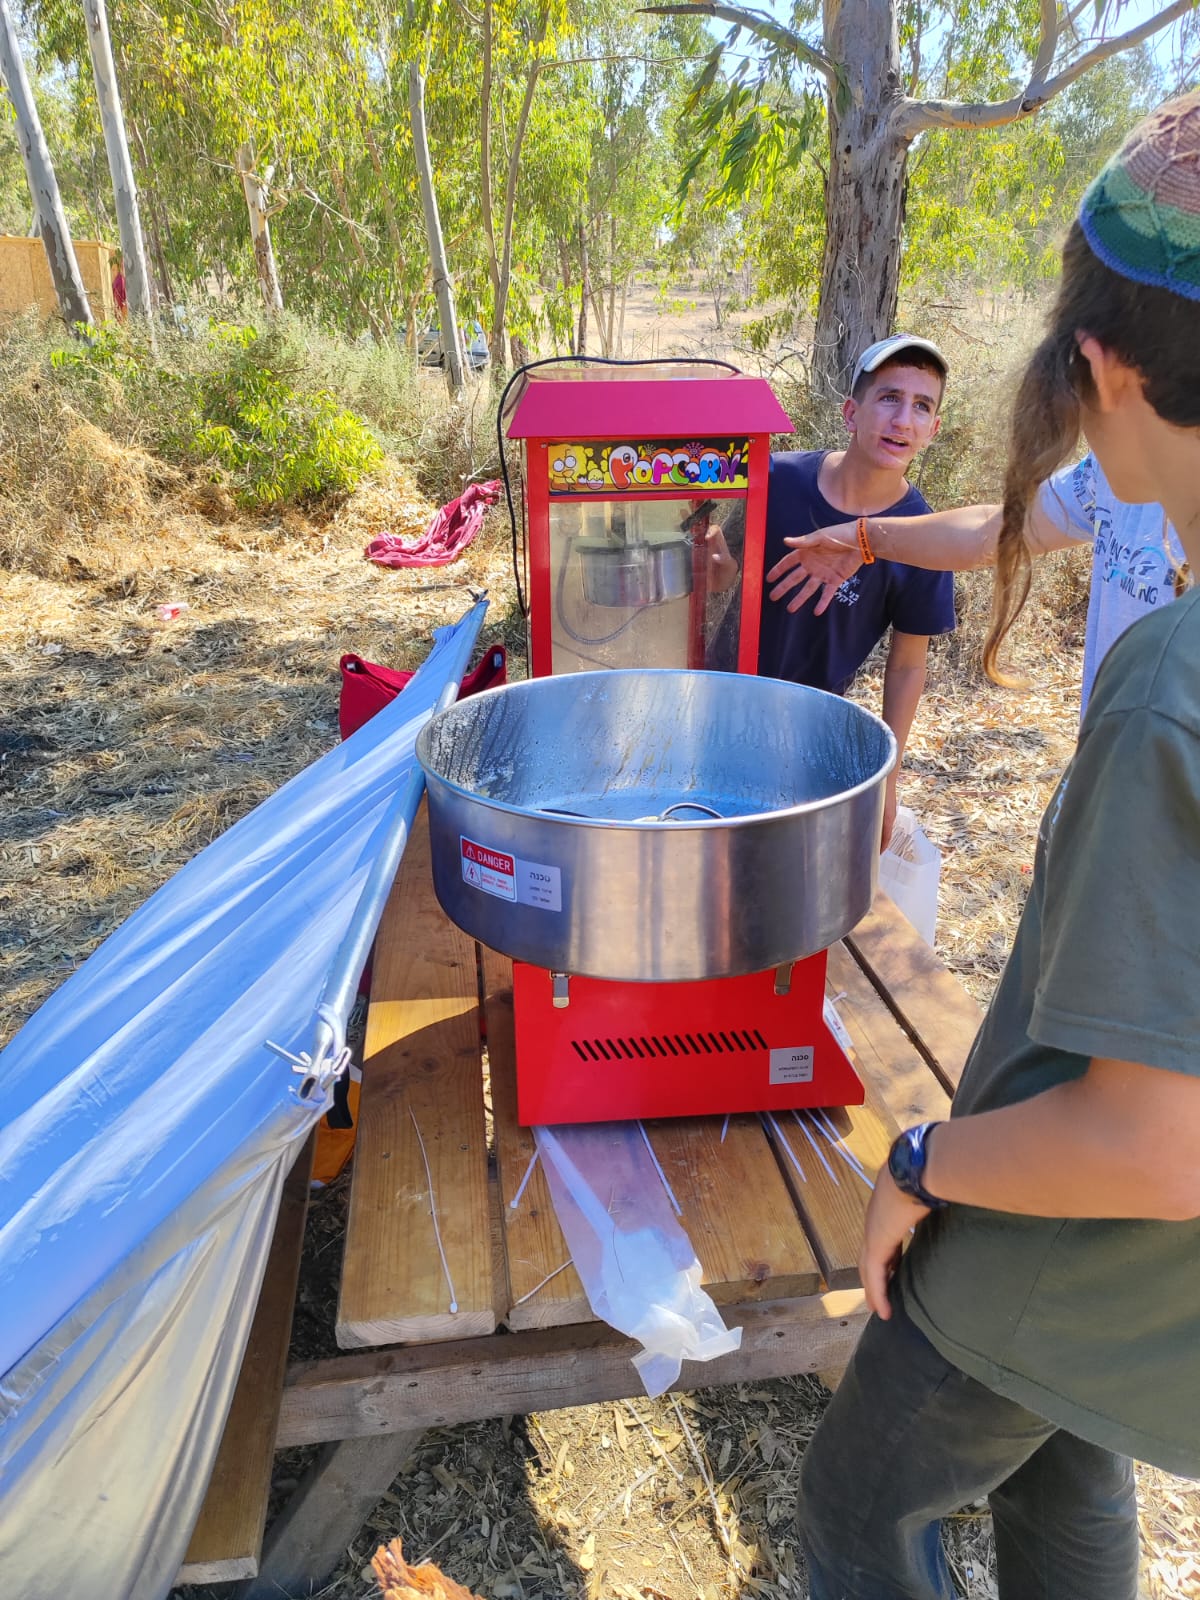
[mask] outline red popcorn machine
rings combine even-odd
[[[534,677],[605,667],[706,667],[719,637],[725,668],[756,672],[770,433],[792,426],[766,381],[697,364],[646,368],[552,368],[530,373],[507,426],[509,438],[523,440],[530,668]],[[724,575],[713,562],[709,530],[744,520],[745,542],[737,604],[721,604]]]
[[[542,365],[526,372],[506,431],[524,444],[520,509],[526,559],[530,679],[455,705],[433,719],[417,741],[429,795],[435,890],[444,909],[465,931],[513,957],[518,1109],[522,1125],[860,1104],[865,1092],[824,1015],[826,950],[867,912],[874,894],[885,779],[896,757],[893,737],[879,718],[838,697],[756,675],[770,435],[791,425],[766,381],[709,363],[617,366]]]

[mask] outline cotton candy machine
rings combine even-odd
[[[536,679],[461,701],[430,722],[416,744],[428,784],[436,892],[451,919],[487,945],[551,971],[615,980],[675,982],[737,976],[809,957],[847,933],[869,909],[875,888],[884,780],[894,760],[894,740],[883,723],[851,701],[777,680],[703,672],[631,669]]]
[[[513,527],[515,575],[527,618],[531,681],[463,701],[432,721],[417,743],[428,786],[436,891],[447,913],[470,934],[513,957],[519,1120],[527,1124],[861,1103],[864,1090],[824,1019],[825,951],[869,909],[875,885],[885,780],[896,755],[890,731],[861,708],[833,696],[757,676],[770,434],[792,428],[768,384],[719,362],[595,363],[578,360],[522,368],[504,392],[497,426],[522,445],[521,493]]]
[[[416,744],[428,786],[435,889],[443,908],[466,932],[515,959],[515,1002],[537,1018],[518,1043],[520,1116],[524,1123],[862,1101],[861,1088],[822,1017],[826,948],[861,920],[874,898],[885,779],[895,759],[894,739],[882,722],[850,701],[778,680],[686,670],[627,669],[530,680],[460,702],[431,720]]]

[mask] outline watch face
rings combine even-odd
[[[919,1166],[915,1165],[912,1135],[917,1130],[906,1130],[894,1143],[890,1152],[888,1164],[891,1175],[901,1189],[911,1193],[913,1178],[918,1177],[923,1164],[923,1149]]]
[[[895,1141],[889,1154],[888,1163],[889,1172],[900,1189],[929,1207],[944,1204],[927,1193],[923,1185],[923,1176],[926,1163],[926,1136],[931,1124],[925,1123],[904,1131]]]
[[[924,1123],[916,1128],[906,1128],[893,1145],[888,1160],[888,1170],[896,1181],[896,1186],[908,1194],[919,1194],[922,1187],[922,1174],[925,1169],[925,1129],[928,1123]]]

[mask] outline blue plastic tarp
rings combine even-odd
[[[327,1074],[341,1044],[356,979],[422,791],[414,740],[439,700],[452,699],[470,656],[486,604],[480,601],[456,627],[439,631],[429,657],[403,694],[347,741],[307,768],[193,859],[102,945],[27,1023],[0,1057],[0,1596],[36,1600],[160,1600],[175,1581],[206,1489],[252,1319],[285,1175],[329,1098]],[[311,1066],[299,1073],[268,1041]]]

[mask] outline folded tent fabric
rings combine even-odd
[[[447,564],[453,561],[469,546],[480,530],[486,510],[500,498],[503,486],[498,479],[470,486],[437,513],[424,533],[417,539],[408,544],[398,535],[384,534],[375,538],[365,549],[365,556],[377,564],[394,568],[429,566]]]
[[[202,1500],[242,1357],[285,1175],[328,1097],[295,1094],[301,1080],[268,1040],[297,1056],[314,1048],[315,1012],[342,951],[370,938],[379,907],[364,892],[394,855],[421,796],[414,742],[437,700],[463,675],[486,607],[482,601],[438,640],[408,693],[241,819],[169,880],[64,983],[0,1054],[0,1306],[0,1562],[5,1596],[57,1600],[63,1594],[62,1517],[69,1506],[73,1541],[87,1556],[76,1590],[82,1600],[162,1600],[175,1580]]]

